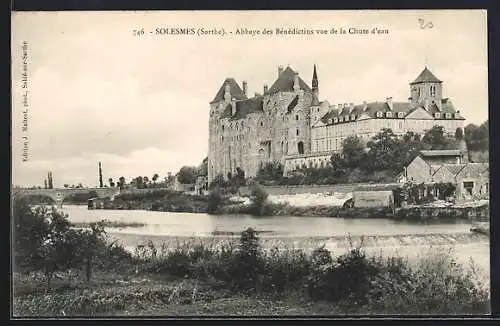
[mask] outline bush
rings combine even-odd
[[[210,192],[208,198],[208,206],[207,210],[208,214],[212,214],[216,213],[219,209],[220,205],[222,201],[222,196],[219,188],[216,188],[211,191]]]
[[[267,192],[258,185],[254,185],[254,186],[251,192],[250,198],[251,202],[250,211],[252,215],[258,216],[262,216],[266,214],[269,214],[269,207],[265,208],[267,201],[268,196]]]
[[[73,268],[84,268],[86,273],[86,280],[90,281],[93,264],[97,262],[109,262],[117,259],[132,258],[125,254],[125,250],[113,244],[109,247],[106,243],[103,222],[90,225],[91,229],[73,229],[66,215],[61,214],[54,208],[49,208],[45,206],[32,207],[22,199],[14,198],[14,204],[13,217],[15,225],[14,238],[14,263],[15,271],[23,273],[35,271],[43,271],[48,288],[55,273],[59,271],[66,271]]]

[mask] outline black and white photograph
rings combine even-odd
[[[453,10],[85,11],[11,12],[11,56],[11,206],[11,318],[216,317],[413,316],[483,316],[490,315],[490,207],[487,10]]]

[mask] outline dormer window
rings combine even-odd
[[[446,119],[450,119],[451,117],[451,113],[446,113],[445,115]]]
[[[351,120],[354,121],[356,117],[355,115],[351,115]]]
[[[386,112],[386,117],[390,118],[391,116],[392,118],[392,112]]]
[[[398,112],[398,116],[399,118],[403,118],[404,116],[404,112]]]
[[[343,122],[343,117],[339,117],[339,122]]]
[[[338,122],[338,118],[334,118],[334,123],[337,123]]]
[[[382,118],[382,112],[381,111],[377,111],[376,116],[380,118],[381,116]]]
[[[459,113],[455,113],[454,116],[456,119],[460,118],[460,114]]]
[[[436,112],[435,114],[435,118],[441,118],[441,116],[440,112]]]
[[[330,124],[332,124],[333,120],[332,122],[332,119],[329,119],[328,122]]]
[[[345,121],[349,121],[349,116],[345,116]]]

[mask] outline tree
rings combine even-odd
[[[83,187],[82,183],[78,183],[78,187],[77,185],[78,188],[83,188]]]
[[[48,189],[48,184],[47,179],[44,179],[44,189]]]
[[[489,131],[488,120],[478,126],[474,124],[470,124],[465,127],[465,139],[469,150],[474,151],[489,151]]]
[[[195,183],[198,175],[198,170],[196,167],[190,166],[183,166],[178,173],[177,176],[179,183],[184,184],[191,184]]]
[[[426,133],[422,139],[422,145],[423,149],[430,150],[436,150],[451,149],[455,144],[447,138],[445,134],[444,127],[442,126],[435,125]]]
[[[198,168],[198,175],[203,176],[207,176],[208,174],[208,157],[205,157],[202,162]]]
[[[400,171],[412,161],[419,153],[422,148],[422,144],[420,139],[420,135],[413,132],[409,131],[399,140],[398,147],[395,153],[395,162],[394,167],[396,171]]]
[[[47,179],[48,183],[47,181],[48,185],[48,189],[53,189],[53,185],[52,172],[50,171],[49,170]]]
[[[144,184],[149,184],[149,182],[150,182],[148,177],[146,176],[144,176],[143,179]]]
[[[222,201],[222,197],[221,192],[219,187],[215,187],[212,191],[210,191],[208,198],[208,208],[207,210],[208,214],[213,214],[217,212]]]
[[[221,188],[225,188],[226,186],[226,182],[224,178],[221,174],[218,174],[212,181],[209,185],[209,189]]]
[[[103,185],[102,170],[101,162],[99,162],[99,185],[102,189]]]
[[[395,159],[398,153],[399,142],[397,137],[391,129],[385,128],[378,133],[367,143],[368,150],[367,158],[364,162],[363,168],[368,171],[375,170],[390,170],[395,168]]]
[[[135,181],[137,189],[142,189],[144,185],[144,182],[142,176],[139,176],[135,178]]]
[[[156,182],[159,177],[160,176],[156,173],[155,173],[152,178],[154,184],[156,184]]]
[[[110,186],[113,187],[114,187],[113,179],[111,178],[109,178],[108,181]]]
[[[64,188],[68,188],[70,186],[68,184],[64,184]]]
[[[348,167],[353,168],[358,167],[360,163],[363,158],[365,149],[365,146],[360,137],[354,136],[350,136],[345,139],[342,143],[342,155],[345,163]]]
[[[125,184],[125,180],[126,181],[124,177],[122,175],[119,179],[119,185],[120,189],[123,189]]]

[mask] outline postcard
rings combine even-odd
[[[12,316],[16,318],[48,317],[181,316],[271,316],[485,315],[490,313],[489,160],[487,10],[406,10],[284,11],[131,11],[13,12],[12,17],[12,287]]]

